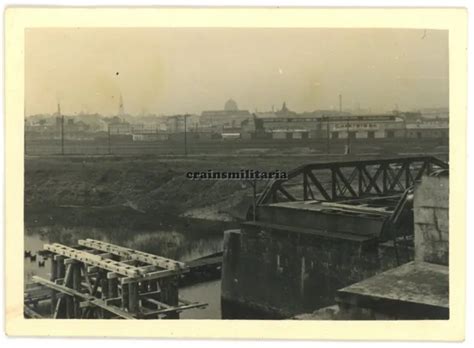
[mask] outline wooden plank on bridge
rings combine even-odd
[[[178,274],[177,271],[173,270],[159,270],[159,271],[147,273],[143,275],[139,278],[135,277],[124,277],[120,278],[121,285],[122,284],[128,284],[133,283],[139,281],[147,281],[154,280],[166,277],[173,276]]]
[[[101,256],[90,253],[85,251],[79,250],[56,243],[52,244],[48,244],[44,245],[45,249],[52,252],[95,266],[114,272],[124,276],[132,277],[136,277],[140,276],[142,272],[139,268],[125,264],[121,262],[105,258]]]
[[[118,256],[160,267],[161,268],[169,270],[176,270],[176,271],[185,269],[185,263],[163,257],[128,248],[123,247],[108,243],[96,240],[90,239],[80,240],[78,242],[79,246],[80,245],[110,253]]]

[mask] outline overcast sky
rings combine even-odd
[[[125,111],[130,114],[149,113],[165,114],[198,113],[204,110],[221,110],[227,99],[234,98],[241,109],[264,111],[277,108],[285,101],[290,109],[298,112],[322,109],[338,108],[338,94],[343,94],[343,108],[370,108],[374,111],[393,110],[397,104],[400,110],[430,107],[448,107],[448,31],[383,29],[170,29],[154,28],[112,29],[30,29],[26,31],[26,115],[55,112],[59,100],[63,113],[96,112],[107,115],[118,113],[118,96],[123,95]]]

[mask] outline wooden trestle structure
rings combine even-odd
[[[37,276],[33,276],[33,282],[37,284],[36,295],[25,296],[25,317],[34,318],[44,317],[33,308],[41,301],[50,301],[51,318],[73,318],[126,319],[178,319],[181,311],[192,308],[205,307],[206,303],[192,303],[178,297],[178,281],[181,274],[189,271],[189,267],[182,262],[92,239],[78,240],[78,246],[70,247],[57,243],[44,245],[43,255],[51,261],[50,280]]]

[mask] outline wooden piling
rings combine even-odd
[[[73,289],[80,292],[81,288],[82,279],[81,270],[81,266],[79,263],[76,263],[72,264],[73,269],[72,270],[72,285]],[[82,315],[80,305],[80,301],[78,298],[74,298],[74,318],[77,319],[81,318]]]
[[[122,284],[121,287],[122,306],[122,309],[128,309],[129,295],[129,284]]]
[[[149,284],[149,289],[148,291],[152,292],[156,292],[156,293],[150,296],[150,298],[158,301],[161,299],[161,293],[158,293],[159,288],[160,290],[159,283],[159,282],[155,280],[156,281],[150,281]],[[151,305],[152,307],[153,308],[157,310],[159,309],[159,306],[157,305]],[[159,315],[155,315],[157,316],[149,317],[152,319],[159,319]]]
[[[128,311],[134,314],[138,313],[139,305],[139,289],[137,281],[132,283],[130,283],[128,287],[129,293]]]
[[[73,319],[75,316],[74,300],[73,296],[65,296],[66,308],[66,317],[69,319]],[[73,283],[74,263],[70,263],[67,267],[66,274],[67,279],[65,279],[65,281],[64,285],[69,288],[73,288]]]
[[[55,282],[57,278],[57,270],[58,272],[57,262],[54,257],[55,256],[51,255],[51,263],[50,276],[50,280],[51,282]],[[51,290],[51,315],[53,316],[55,311],[57,300],[57,293],[55,290]]]
[[[172,276],[165,279],[162,283],[162,290],[166,298],[165,303],[170,306],[179,306],[178,281],[178,276]],[[165,319],[179,319],[179,314],[177,311],[166,314]]]
[[[56,257],[57,265],[57,278],[64,278],[65,274],[65,266],[64,262],[65,258],[64,256],[54,256]]]
[[[111,278],[113,279],[108,279],[108,297],[111,298],[116,298],[118,295],[118,279],[116,278]]]
[[[139,290],[140,288],[140,293],[144,293],[150,291],[148,290],[149,286],[149,282],[147,281],[142,281],[141,283],[140,281]]]
[[[101,279],[101,285],[100,283],[101,291],[101,298],[104,299],[108,298],[109,294],[108,287],[108,279],[106,279],[105,277]]]
[[[65,275],[65,266],[64,262],[65,258],[64,256],[57,255],[56,257],[57,275],[56,273],[57,277],[56,279],[60,278],[64,279]],[[65,318],[66,316],[66,308],[65,304],[64,295],[61,296],[63,297],[59,299],[56,304],[56,312],[57,310],[56,318]]]
[[[105,300],[106,299],[107,299],[109,294],[108,289],[108,280],[106,277],[106,275],[104,275],[104,277],[100,279],[101,294],[101,298]],[[109,313],[105,310],[103,309],[101,310],[102,318],[106,319],[109,318]]]

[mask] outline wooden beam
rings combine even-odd
[[[161,289],[159,290],[150,291],[146,292],[143,292],[139,294],[140,298],[144,298],[148,296],[152,296],[157,295],[161,293]]]
[[[64,314],[61,307],[64,307],[63,302],[65,302],[65,300],[63,296],[62,296],[57,300],[55,309],[53,315],[53,319],[56,319],[63,314]],[[64,288],[69,288],[65,285],[67,285],[69,281],[72,277],[72,264],[68,264],[64,278],[64,280],[59,284],[56,281],[55,284],[59,285],[66,287]],[[66,316],[68,315],[67,308],[66,309],[66,313],[65,311]],[[57,261],[62,263],[62,259]]]
[[[136,277],[123,277],[119,279],[121,284],[128,284],[139,281],[146,281],[158,279],[167,277],[172,276],[176,276],[177,272],[173,270],[162,270],[160,271],[159,271],[148,273],[138,278]]]
[[[165,309],[169,308],[173,308],[173,307],[165,303],[159,301],[155,299],[149,298],[145,298],[141,300],[155,305],[158,306],[159,309],[163,308]]]
[[[24,315],[28,317],[28,318],[37,319],[42,319],[45,318],[31,308],[29,306],[25,305],[24,306]]]
[[[200,308],[204,307],[208,305],[207,303],[196,303],[194,304],[185,305],[179,306],[170,306],[170,308],[161,309],[155,310],[147,310],[142,313],[145,316],[150,316],[163,314],[167,314],[175,312],[180,312],[187,309],[196,308]]]
[[[44,246],[46,250],[51,251],[64,256],[95,266],[99,267],[106,270],[112,271],[125,276],[131,277],[135,277],[140,276],[141,272],[137,267],[132,266],[124,264],[120,262],[108,259],[105,259],[100,256],[92,254],[88,252],[83,251],[72,248],[56,243],[52,244],[47,244]]]
[[[83,299],[89,302],[95,306],[102,308],[112,313],[125,319],[134,319],[136,318],[124,311],[123,311],[116,307],[111,305],[107,305],[104,301],[87,294],[84,294],[80,292],[62,285],[56,284],[52,282],[37,276],[32,277],[33,282],[38,283],[62,293],[71,296],[75,296]]]
[[[79,245],[85,246],[110,253],[122,257],[126,257],[129,259],[138,261],[163,268],[169,270],[179,270],[185,268],[185,263],[177,261],[159,256],[139,251],[133,249],[127,248],[104,242],[91,239],[87,239],[85,240],[78,240]]]
[[[105,299],[105,303],[108,304],[116,304],[120,305],[122,300],[122,297],[115,297],[113,298],[109,298]]]

